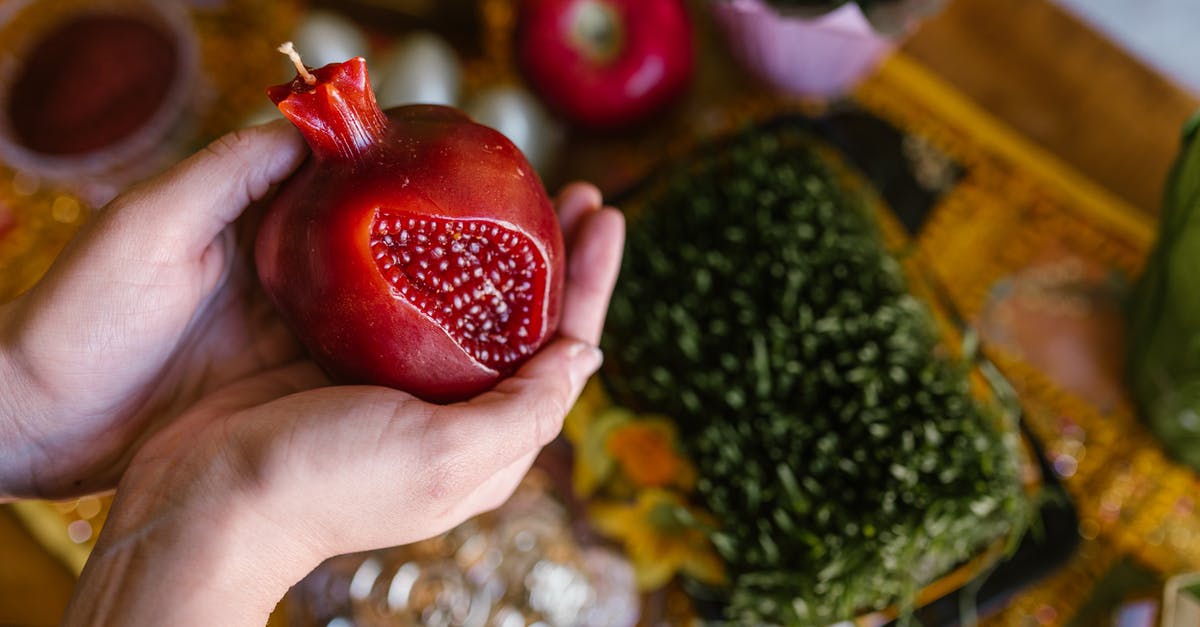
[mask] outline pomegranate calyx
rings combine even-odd
[[[300,63],[297,55],[294,59],[298,68],[297,76],[289,82],[268,88],[267,94],[280,110],[302,133],[313,152],[318,158],[351,159],[367,151],[384,137],[389,123],[377,103],[369,82],[365,60],[359,56],[342,63],[333,63],[311,71]]]

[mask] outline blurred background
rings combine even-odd
[[[0,0],[0,217],[0,303],[34,285],[64,244],[115,194],[230,130],[278,117],[263,90],[294,75],[275,46],[292,39],[310,67],[365,55],[381,105],[427,102],[455,105],[511,137],[553,190],[573,179],[593,180],[611,197],[648,212],[666,203],[650,186],[673,162],[703,169],[695,144],[747,126],[756,137],[804,133],[836,153],[884,208],[881,228],[950,338],[971,340],[962,353],[1020,413],[1021,470],[1034,521],[1019,547],[1005,554],[992,542],[921,584],[916,620],[925,625],[1200,625],[1200,518],[1195,451],[1170,447],[1171,432],[1195,434],[1200,425],[1147,420],[1129,383],[1128,339],[1145,320],[1127,317],[1136,283],[1151,253],[1183,127],[1200,103],[1200,5],[1191,0],[884,0],[853,2],[542,0],[293,0]],[[693,624],[722,617],[733,562],[702,533],[656,528],[658,507],[700,518],[710,514],[698,486],[711,475],[669,418],[643,417],[596,384],[515,498],[502,509],[424,544],[335,558],[295,587],[271,619],[276,625],[624,625]],[[105,518],[110,494],[68,501],[0,506],[0,625],[56,625]],[[647,87],[629,88],[636,71],[603,72],[599,92],[626,94],[608,107],[588,107],[594,87],[562,78],[604,68],[613,57],[659,63]],[[554,32],[531,34],[536,12],[592,11],[601,16]],[[860,625],[883,625],[896,617],[893,597],[840,617]],[[537,46],[578,36],[590,47],[576,58]],[[684,27],[644,8],[652,4],[675,5]],[[649,467],[669,473],[664,480],[643,480]]]

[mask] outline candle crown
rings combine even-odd
[[[349,159],[364,152],[379,141],[387,130],[387,119],[379,107],[369,81],[364,58],[357,57],[341,63],[333,63],[317,69],[304,68],[292,81],[268,88],[267,94],[285,116],[300,130],[315,155],[319,158],[336,158]]]

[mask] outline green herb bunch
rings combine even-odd
[[[621,403],[674,417],[701,478],[696,486],[702,503],[720,522],[712,538],[732,577],[725,617],[738,624],[826,625],[868,610],[910,605],[919,588],[999,539],[1020,537],[1031,511],[1018,472],[1016,436],[973,399],[964,367],[941,355],[931,314],[909,293],[901,266],[885,249],[865,200],[842,185],[829,164],[803,135],[748,132],[726,142],[708,146],[666,172],[635,201],[621,278],[611,307],[604,345],[610,361],[606,382]]]

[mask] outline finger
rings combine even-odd
[[[236,219],[247,205],[263,197],[271,186],[282,181],[301,163],[307,153],[300,135],[284,119],[260,126],[244,129],[225,135],[161,175],[146,182],[114,201],[111,207],[114,218],[128,228],[120,229],[142,239],[143,246],[160,242],[172,248],[169,252],[193,255],[203,250],[221,230]]]
[[[587,215],[579,228],[578,236],[568,256],[568,269],[564,293],[563,310],[559,330],[559,334],[593,345],[598,344],[612,293],[619,271],[624,242],[625,226],[623,215],[615,209],[606,208],[598,212]]]
[[[265,194],[269,185],[283,178],[295,168],[305,154],[299,134],[283,125],[266,125],[226,137],[168,171],[119,197],[61,254],[43,281],[24,299],[26,340],[46,354],[54,350],[67,353],[65,360],[50,355],[52,361],[70,363],[91,382],[119,379],[141,384],[171,352],[199,306],[223,279],[230,264],[231,242],[218,236],[251,198]],[[90,362],[70,353],[84,349],[109,357],[113,363]],[[113,395],[129,393],[110,384]],[[46,375],[69,379],[64,373]]]
[[[564,187],[558,196],[555,203],[559,219],[560,227],[564,235],[565,241],[569,248],[575,240],[576,232],[582,218],[588,213],[599,209],[603,201],[600,191],[592,184],[580,182],[575,182]]]
[[[429,449],[437,454],[451,452],[471,461],[487,476],[546,445],[560,433],[564,416],[574,404],[588,379],[600,366],[603,356],[595,346],[569,339],[558,339],[544,348],[512,376],[499,383],[494,389],[467,402],[442,408],[445,419],[440,419],[430,435],[432,439]]]

